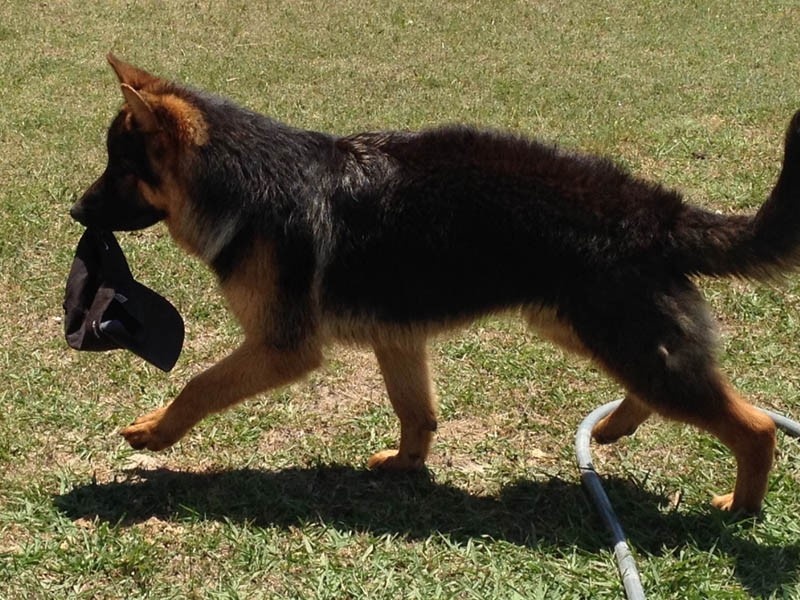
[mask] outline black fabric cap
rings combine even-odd
[[[65,319],[65,335],[68,345],[74,349],[86,351],[103,351],[122,348],[129,350],[164,371],[171,370],[179,357],[184,339],[184,323],[178,311],[164,298],[152,290],[134,280],[124,255],[113,234],[109,232],[87,229],[79,241],[74,260],[67,280],[64,303]]]

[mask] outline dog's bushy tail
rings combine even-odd
[[[792,119],[786,134],[782,170],[771,194],[754,216],[732,216],[711,213],[698,208],[685,205],[673,232],[673,240],[681,265],[686,272],[716,276],[733,276],[761,280],[779,279],[784,274],[800,267],[800,110]]]

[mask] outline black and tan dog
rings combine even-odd
[[[211,267],[246,336],[241,348],[192,380],[172,403],[140,418],[121,432],[133,447],[160,450],[176,442],[203,417],[266,390],[292,382],[320,365],[325,346],[336,340],[372,345],[401,425],[400,449],[378,452],[367,463],[375,468],[416,469],[424,464],[436,427],[436,408],[427,365],[426,339],[434,333],[464,325],[479,315],[515,309],[547,338],[594,361],[628,390],[624,403],[593,430],[595,440],[608,443],[633,432],[652,412],[695,425],[716,435],[735,454],[738,469],[734,492],[713,498],[719,509],[760,510],[776,445],[773,421],[739,397],[716,367],[714,322],[691,277],[698,274],[770,279],[800,264],[800,112],[794,116],[786,137],[783,169],[771,195],[755,216],[722,216],[686,204],[678,193],[632,177],[607,160],[569,153],[519,137],[453,126],[414,133],[380,132],[339,137],[291,128],[214,96],[170,83],[109,56],[127,101],[109,128],[107,169],[74,206],[70,214],[84,225],[114,230],[139,229],[164,220],[174,240]]]

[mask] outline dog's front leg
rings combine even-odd
[[[400,421],[400,442],[398,450],[384,450],[373,455],[368,462],[368,468],[396,470],[413,470],[422,468],[427,457],[437,425],[435,396],[431,388],[425,343],[424,339],[410,340],[405,344],[395,346],[375,345],[374,349],[386,386],[391,403]]]
[[[208,414],[222,411],[246,398],[267,390],[290,383],[322,364],[322,355],[318,346],[309,345],[293,349],[279,349],[267,346],[262,341],[246,341],[239,348],[217,364],[193,378],[169,405],[138,418],[134,423],[120,432],[132,447],[138,449],[145,448],[156,451],[163,449],[175,443],[194,425]]]

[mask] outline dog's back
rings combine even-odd
[[[634,178],[607,160],[565,153],[558,149],[509,135],[457,127],[415,133],[364,134],[339,140],[337,147],[354,158],[343,162],[345,182],[328,201],[332,238],[323,259],[323,298],[327,308],[362,311],[393,322],[470,316],[529,303],[555,303],[562,296],[611,275],[612,271],[660,268],[653,264],[667,252],[672,225],[683,205],[678,194]]]

